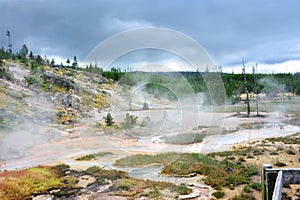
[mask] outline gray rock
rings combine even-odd
[[[54,196],[52,195],[39,195],[35,197],[31,200],[53,200],[54,198]]]

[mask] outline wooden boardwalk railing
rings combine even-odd
[[[262,167],[261,179],[262,185],[262,199],[265,200],[281,200],[282,198],[282,191],[283,185],[290,184],[300,184],[300,168],[272,168],[272,164],[263,164]]]

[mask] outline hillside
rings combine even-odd
[[[74,125],[84,118],[109,106],[107,99],[111,96],[109,92],[113,86],[113,83],[100,75],[75,70],[56,67],[40,66],[35,66],[30,64],[24,65],[17,62],[11,62],[5,61],[2,69],[5,75],[0,80],[0,116],[1,130],[4,134],[0,134],[0,160],[16,158],[21,156],[25,153],[24,149],[40,143],[44,143],[50,140],[58,140],[62,135],[66,135],[73,132]]]

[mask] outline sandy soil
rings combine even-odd
[[[244,162],[245,165],[253,165],[260,169],[262,164],[272,164],[274,168],[300,168],[299,156],[300,144],[286,144],[282,142],[271,142],[267,140],[263,139],[257,139],[259,140],[245,142],[235,145],[229,149],[233,151],[241,149],[246,147],[250,147],[254,150],[255,149],[262,149],[265,151],[260,155],[256,155],[252,158],[244,157],[245,161]],[[223,190],[227,193],[222,199],[226,200],[227,199],[232,198],[236,195],[242,193],[244,185],[240,185],[233,190],[226,188]],[[285,192],[288,196],[293,197],[296,195],[296,191],[299,187],[299,185],[290,184],[290,188],[283,188],[283,192]],[[258,175],[250,177],[253,182],[260,182],[262,178]],[[261,199],[261,192],[254,190],[253,195],[256,199]],[[278,161],[287,165],[285,166],[281,167],[275,166]],[[278,155],[273,155],[269,153],[272,151],[278,153]],[[290,150],[295,153],[289,153],[289,149]],[[219,157],[219,159],[224,159],[224,157]],[[239,159],[237,155],[235,159]]]

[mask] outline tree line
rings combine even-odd
[[[84,71],[91,73],[102,75],[108,78],[130,86],[137,85],[146,80],[152,84],[145,85],[145,90],[158,96],[163,93],[174,99],[173,91],[168,91],[168,87],[175,88],[177,92],[186,92],[186,85],[182,84],[184,78],[196,93],[201,92],[207,93],[211,90],[221,90],[220,85],[224,86],[226,96],[223,96],[220,91],[210,95],[215,95],[215,99],[220,99],[219,103],[221,103],[225,98],[233,103],[239,100],[238,97],[239,95],[247,92],[252,93],[264,93],[268,97],[273,97],[280,93],[295,93],[296,95],[300,95],[300,73],[259,74],[231,74],[219,72],[210,72],[207,70],[204,72],[175,72],[129,73],[130,69],[122,71],[121,68],[113,67],[109,70],[105,71],[95,63],[95,64],[90,63],[90,64],[84,67],[79,67],[76,55],[73,60],[67,59],[65,66],[63,63],[57,64],[53,57],[50,61],[46,56],[36,55],[31,51],[30,51],[26,44],[23,44],[20,50],[16,52],[12,52],[11,34],[8,30],[6,34],[8,38],[8,44],[6,49],[2,46],[0,49],[0,66],[2,66],[3,59],[8,59],[20,61],[26,65],[30,62],[32,68],[42,65],[47,65],[51,67],[58,67],[67,68]],[[5,69],[1,67],[0,71],[0,77],[6,76]],[[222,84],[215,81],[220,80],[215,77],[221,77]],[[246,79],[248,83],[244,83]]]

